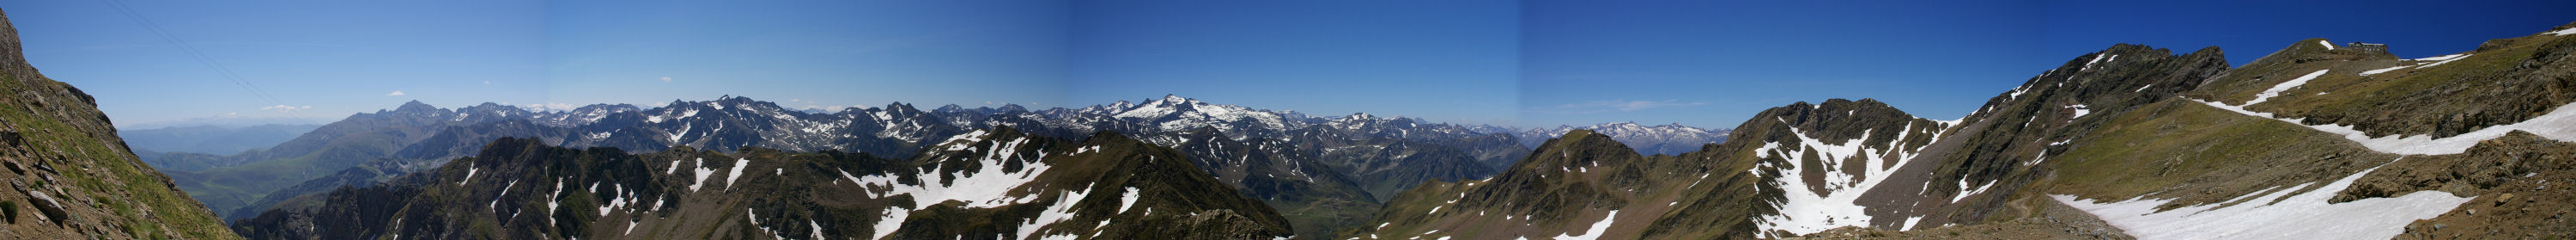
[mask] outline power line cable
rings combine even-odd
[[[194,47],[153,21],[146,18],[126,4],[115,0],[101,0],[112,8],[125,15],[162,39],[179,48],[186,54],[214,70],[235,85],[241,87],[256,97],[281,107],[293,108],[279,99],[268,93],[227,67],[221,64],[213,58]],[[293,110],[282,111],[298,119],[305,118],[300,114]]]

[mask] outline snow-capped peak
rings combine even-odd
[[[1343,118],[1344,119],[1366,120],[1375,118],[1371,115],[1366,113],[1354,113]]]
[[[1284,129],[1289,126],[1287,121],[1275,113],[1232,105],[1216,105],[1174,95],[1168,95],[1161,99],[1152,100],[1119,111],[1111,115],[1116,118],[1160,122],[1156,128],[1166,131],[1180,131],[1199,128],[1215,128],[1221,131],[1231,131],[1238,127],[1257,127],[1271,129]],[[1125,105],[1123,100],[1120,105]]]
[[[1548,139],[1554,138],[1576,129],[1590,130],[1601,134],[1610,136],[1614,139],[1638,149],[1641,153],[1648,154],[1661,153],[1674,154],[1695,150],[1701,144],[1722,142],[1731,130],[1714,130],[1687,126],[1677,123],[1662,125],[1648,126],[1631,122],[1612,122],[1580,127],[1563,125],[1552,128],[1532,128],[1519,132],[1523,144],[1534,147]]]

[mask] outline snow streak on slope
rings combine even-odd
[[[2117,55],[2101,54],[2086,63],[2083,67],[2079,68],[2079,70],[2088,70],[2096,64],[2104,62],[2109,62],[2109,60],[2116,60]]]
[[[1886,146],[1866,146],[1870,135],[1865,129],[1862,137],[1838,143],[1830,143],[1811,137],[1804,131],[1795,127],[1788,127],[1792,134],[1800,138],[1797,146],[1784,146],[1777,142],[1766,142],[1756,153],[1758,157],[1782,156],[1788,166],[1773,166],[1767,161],[1756,167],[1755,171],[1766,168],[1778,168],[1781,176],[1772,180],[1784,192],[1784,201],[1773,204],[1779,211],[1779,215],[1765,215],[1758,227],[1765,234],[1777,230],[1798,234],[1810,234],[1842,226],[1868,226],[1871,219],[1856,202],[1863,193],[1877,186],[1897,170],[1895,166],[1903,166],[1919,154],[1920,148],[1890,149]],[[1811,186],[1804,180],[1807,168],[1825,168],[1822,186]],[[1917,126],[1911,123],[1901,128],[1892,145],[1900,145]],[[1861,164],[1865,175],[1855,176],[1842,171],[1844,164]],[[1809,149],[1815,150],[1821,166],[1806,166],[1804,157]],[[1891,164],[1876,164],[1879,160],[1892,158],[1899,162]],[[1931,139],[1939,139],[1937,130]],[[1942,126],[1928,126],[1937,129]]]
[[[2404,65],[2386,68],[2364,71],[2358,75],[2367,76],[2372,75],[2409,68],[2431,67],[2440,65],[2467,57],[2470,54],[2453,54],[2448,55],[2415,59],[2409,59],[2409,61],[2436,61],[2429,63],[2420,63],[2413,65]]]
[[[1117,213],[1123,213],[1130,209],[1139,200],[1141,192],[1140,189],[1132,187],[1128,187],[1122,196],[1121,205]]]
[[[2277,85],[2257,95],[2255,99],[2247,102],[2242,106],[2248,106],[2266,101],[2270,98],[2279,96],[2281,92],[2306,84],[2307,82],[2328,72],[2328,70],[2319,70],[2303,76]]]
[[[1043,238],[1034,235],[1044,226],[1068,220],[1075,216],[1073,207],[1079,201],[1086,198],[1089,193],[1087,185],[1079,191],[1065,191],[1054,204],[1049,206],[1038,216],[1019,226],[1020,236],[1024,239],[1072,239],[1072,233],[1047,236]]]
[[[2056,200],[2096,215],[2139,239],[2388,239],[2400,234],[2406,225],[2416,220],[2436,217],[2475,198],[2463,198],[2436,191],[2420,191],[2393,198],[2370,198],[2341,203],[2327,203],[2328,199],[2347,188],[2356,180],[2378,167],[2348,176],[2315,190],[2286,197],[2280,196],[2295,191],[2296,187],[2269,193],[2255,192],[2246,196],[2263,195],[2252,200],[2221,208],[2214,204],[2190,206],[2159,212],[2155,208],[2172,201],[2134,199],[2117,202],[2082,200],[2066,195],[2050,195]]]
[[[742,158],[737,160],[737,161],[730,171],[726,179],[728,181],[725,189],[729,190],[732,185],[733,187],[735,180],[742,176],[742,171],[749,166],[747,158]]]
[[[948,146],[933,148],[954,151],[985,148],[984,155],[973,160],[972,164],[982,164],[971,172],[957,172],[945,185],[935,179],[942,179],[941,170],[936,168],[921,172],[913,177],[924,180],[922,185],[909,185],[898,182],[899,176],[893,175],[856,176],[846,172],[841,173],[844,178],[871,189],[884,189],[868,191],[871,198],[883,198],[902,195],[910,195],[915,204],[907,206],[891,206],[883,211],[887,214],[875,224],[880,238],[901,228],[901,222],[914,210],[924,209],[932,205],[953,200],[966,203],[962,208],[990,208],[1030,203],[1040,198],[1042,191],[1029,191],[1019,194],[1012,194],[1013,190],[1030,183],[1051,168],[1044,160],[1045,153],[1023,153],[1017,151],[1030,139],[1022,138],[987,141],[987,134],[980,130],[945,141]],[[1020,224],[1020,236],[1024,239],[1037,238],[1036,233],[1040,227],[1070,219],[1074,214],[1070,208],[1087,195],[1086,187],[1063,192],[1041,215]],[[1005,165],[1011,162],[1020,162],[1023,168],[1017,171],[1005,171]],[[1126,205],[1134,202],[1134,187],[1130,191]],[[1046,236],[1051,239],[1061,236]]]
[[[2413,67],[2413,65],[2402,65],[2393,67],[2364,71],[2358,75],[2366,76],[2378,74],[2387,72],[2406,68]]]
[[[920,209],[950,200],[955,200],[967,203],[966,208],[985,208],[1029,202],[1025,196],[1007,196],[1010,191],[1033,180],[1052,166],[1042,163],[1043,155],[1036,160],[1025,161],[1023,170],[1013,172],[1005,170],[1005,161],[1021,161],[1021,156],[1015,152],[1020,144],[1025,143],[1027,139],[1016,139],[1006,142],[997,142],[985,156],[974,163],[983,165],[973,172],[959,172],[945,184],[933,180],[942,178],[940,169],[932,169],[916,176],[925,184],[919,186],[902,184],[897,181],[898,176],[888,175],[852,176],[843,171],[844,177],[864,186],[888,190],[881,193],[871,192],[872,197],[879,198],[901,195],[912,195],[916,204],[908,209]]]
[[[2415,154],[2436,155],[2464,153],[2467,149],[2482,141],[2499,137],[2516,130],[2525,131],[2554,140],[2576,142],[2576,104],[2562,105],[2550,113],[2517,123],[2493,126],[2445,138],[2434,138],[2428,135],[2390,135],[2373,138],[2366,133],[2345,125],[2305,125],[2298,119],[2275,118],[2273,114],[2249,111],[2242,106],[2234,106],[2208,101],[2195,100],[2210,106],[2250,116],[2273,119],[2307,127],[2323,132],[2341,135],[2374,151],[2397,154]]]
[[[715,170],[704,166],[705,162],[702,158],[694,159],[697,165],[693,171],[695,174],[695,178],[692,182],[689,188],[692,193],[699,190],[715,171]]]

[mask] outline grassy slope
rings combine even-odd
[[[2180,198],[2176,204],[2195,204],[2218,201],[2285,183],[2327,181],[2395,159],[2395,155],[2368,151],[2338,136],[2275,120],[2251,117],[2180,99],[2152,104],[2115,117],[2114,121],[2097,129],[2084,138],[2071,143],[2071,150],[2048,161],[2049,178],[2033,187],[2048,189],[2031,193],[2068,194],[2090,199],[2128,199],[2135,196],[2148,196],[2152,198]],[[2169,191],[2177,188],[2203,190],[2199,191]]]
[[[180,187],[211,208],[229,211],[260,199],[271,192],[345,169],[363,161],[353,161],[345,159],[374,159],[398,150],[404,138],[391,132],[368,132],[354,134],[333,139],[318,150],[298,156],[257,161],[238,166],[211,169],[203,171],[172,174],[182,182]]]
[[[55,115],[41,114],[23,104],[0,104],[0,116],[22,133],[30,150],[39,154],[52,153],[71,160],[62,162],[79,166],[56,167],[66,172],[64,182],[89,190],[90,196],[59,196],[68,199],[94,199],[105,209],[112,209],[113,219],[101,220],[123,226],[118,230],[130,237],[158,239],[174,237],[193,239],[222,239],[237,238],[208,210],[165,183],[168,179],[140,162],[115,139],[100,139],[65,121],[87,121],[91,119],[58,119]],[[0,92],[36,92],[70,87],[64,83],[48,80],[23,81],[14,77],[0,77]],[[52,104],[67,104],[70,99],[52,99]]]

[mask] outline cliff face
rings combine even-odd
[[[65,83],[49,80],[26,62],[13,25],[0,12],[0,94],[0,127],[0,169],[0,177],[9,187],[0,189],[0,238],[29,239],[72,239],[93,237],[111,239],[229,239],[238,237],[226,230],[212,212],[177,189],[168,177],[141,163],[117,134],[106,116],[95,108],[94,98]]]

